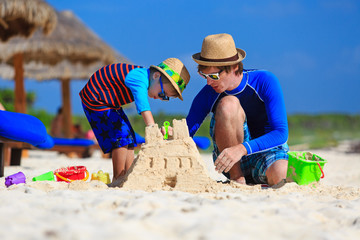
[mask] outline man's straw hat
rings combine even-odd
[[[217,34],[208,36],[203,40],[201,52],[197,53],[192,56],[193,60],[200,65],[209,66],[229,66],[238,63],[244,59],[246,55],[245,51],[241,49],[235,47],[234,41],[231,35],[223,33],[224,34]]]
[[[190,75],[188,71],[184,65],[179,59],[175,58],[169,58],[167,59],[156,66],[151,64],[150,68],[154,68],[164,74],[178,93],[181,100],[183,100],[182,95],[182,91],[184,90],[190,79]]]

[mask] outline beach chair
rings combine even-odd
[[[74,154],[78,157],[82,158],[86,158],[91,157],[91,156],[95,150],[101,150],[100,146],[95,142],[92,140],[80,138],[74,138],[70,139],[66,138],[53,138],[54,142],[54,146],[50,149],[47,150],[52,151],[56,151],[60,153],[63,153],[70,157],[74,156]],[[138,144],[138,149],[141,145],[141,144],[145,142],[145,138],[144,138],[140,135],[136,133],[135,132],[135,136]],[[103,155],[104,159],[110,157],[109,153],[108,155]]]
[[[46,129],[44,125],[40,120],[33,116],[25,114],[6,111],[0,110],[0,177],[3,177],[4,173],[4,166],[13,165],[21,165],[21,155],[23,149],[48,149],[53,147],[54,143],[52,137],[48,135]]]
[[[60,153],[63,153],[70,157],[73,157],[75,153],[75,155],[80,158],[86,158],[91,157],[92,154],[94,150],[99,149],[100,149],[97,143],[96,144],[93,140],[78,138],[70,138],[72,139],[64,138],[53,138],[54,144],[54,145],[51,149],[47,149],[50,151],[56,151]]]
[[[193,139],[198,148],[202,150],[205,150],[209,148],[211,144],[211,142],[209,138],[204,136],[194,136]]]

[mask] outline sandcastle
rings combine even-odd
[[[176,190],[190,192],[213,192],[219,190],[222,185],[211,179],[204,163],[193,139],[189,136],[186,119],[178,120],[173,119],[173,140],[164,140],[157,124],[145,128],[145,144],[142,145],[138,155],[135,159],[132,166],[117,186],[127,190],[143,190],[147,191],[166,190]]]

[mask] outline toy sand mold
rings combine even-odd
[[[310,152],[289,152],[288,155],[289,155],[287,175],[287,181],[293,181],[300,185],[306,185],[318,181],[322,178],[324,178],[324,174],[323,170],[324,166],[327,161],[317,155]]]

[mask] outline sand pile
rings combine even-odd
[[[147,191],[166,190],[176,190],[190,192],[194,193],[199,192],[214,192],[222,190],[222,185],[211,179],[204,163],[193,139],[189,136],[186,121],[185,119],[182,120],[173,120],[173,140],[164,140],[157,124],[147,127],[145,131],[145,144],[142,145],[141,149],[132,166],[124,177],[117,186],[127,190],[143,190]]]

